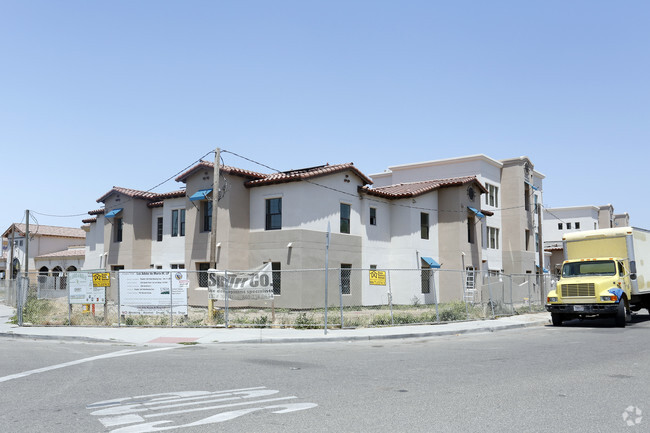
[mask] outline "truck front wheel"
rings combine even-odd
[[[624,327],[626,326],[627,316],[627,309],[625,303],[625,298],[621,298],[619,302],[618,308],[615,317],[615,323],[616,327]]]
[[[555,313],[551,313],[551,318],[553,326],[561,326],[563,322],[563,319],[562,315]]]

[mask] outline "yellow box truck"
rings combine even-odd
[[[564,259],[561,276],[555,289],[548,293],[546,308],[551,314],[553,325],[559,326],[566,320],[599,316],[607,316],[614,319],[616,326],[624,327],[631,317],[631,311],[637,311],[643,308],[650,309],[650,231],[631,227],[623,227],[568,233],[563,237]]]

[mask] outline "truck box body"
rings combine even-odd
[[[564,260],[571,260],[601,258],[617,258],[626,259],[637,278],[631,281],[632,294],[641,294],[650,293],[650,231],[644,229],[627,227],[576,232],[564,235]]]

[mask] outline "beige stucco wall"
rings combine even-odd
[[[115,193],[106,199],[105,204],[106,213],[116,208],[123,208],[122,212],[114,218],[104,218],[104,245],[108,247],[107,266],[110,271],[111,266],[120,265],[127,269],[149,269],[151,262],[151,211],[147,206],[147,201],[139,199],[133,199],[123,194]],[[115,219],[123,217],[123,234],[121,242],[115,242]]]
[[[468,218],[472,213],[468,210],[469,206],[480,210],[481,197],[474,185],[474,189],[477,193],[474,202],[470,200],[467,194],[467,186],[462,187],[444,188],[439,191],[439,243],[440,257],[444,272],[440,272],[440,302],[446,302],[459,299],[463,291],[464,277],[460,272],[470,266],[477,270],[481,270],[482,260],[482,244],[481,227],[485,220],[474,217],[474,243],[468,242]]]
[[[502,245],[504,270],[505,274],[520,274],[528,272],[535,273],[535,250],[533,216],[533,208],[534,200],[532,195],[529,200],[530,205],[529,209],[525,209],[526,179],[524,166],[529,160],[519,158],[503,161],[501,185],[502,191],[502,214],[503,240]],[[529,231],[528,249],[526,249],[526,230]],[[528,190],[529,195],[533,192]]]

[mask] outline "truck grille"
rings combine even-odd
[[[595,287],[594,283],[580,283],[578,284],[561,284],[561,297],[595,297]]]

